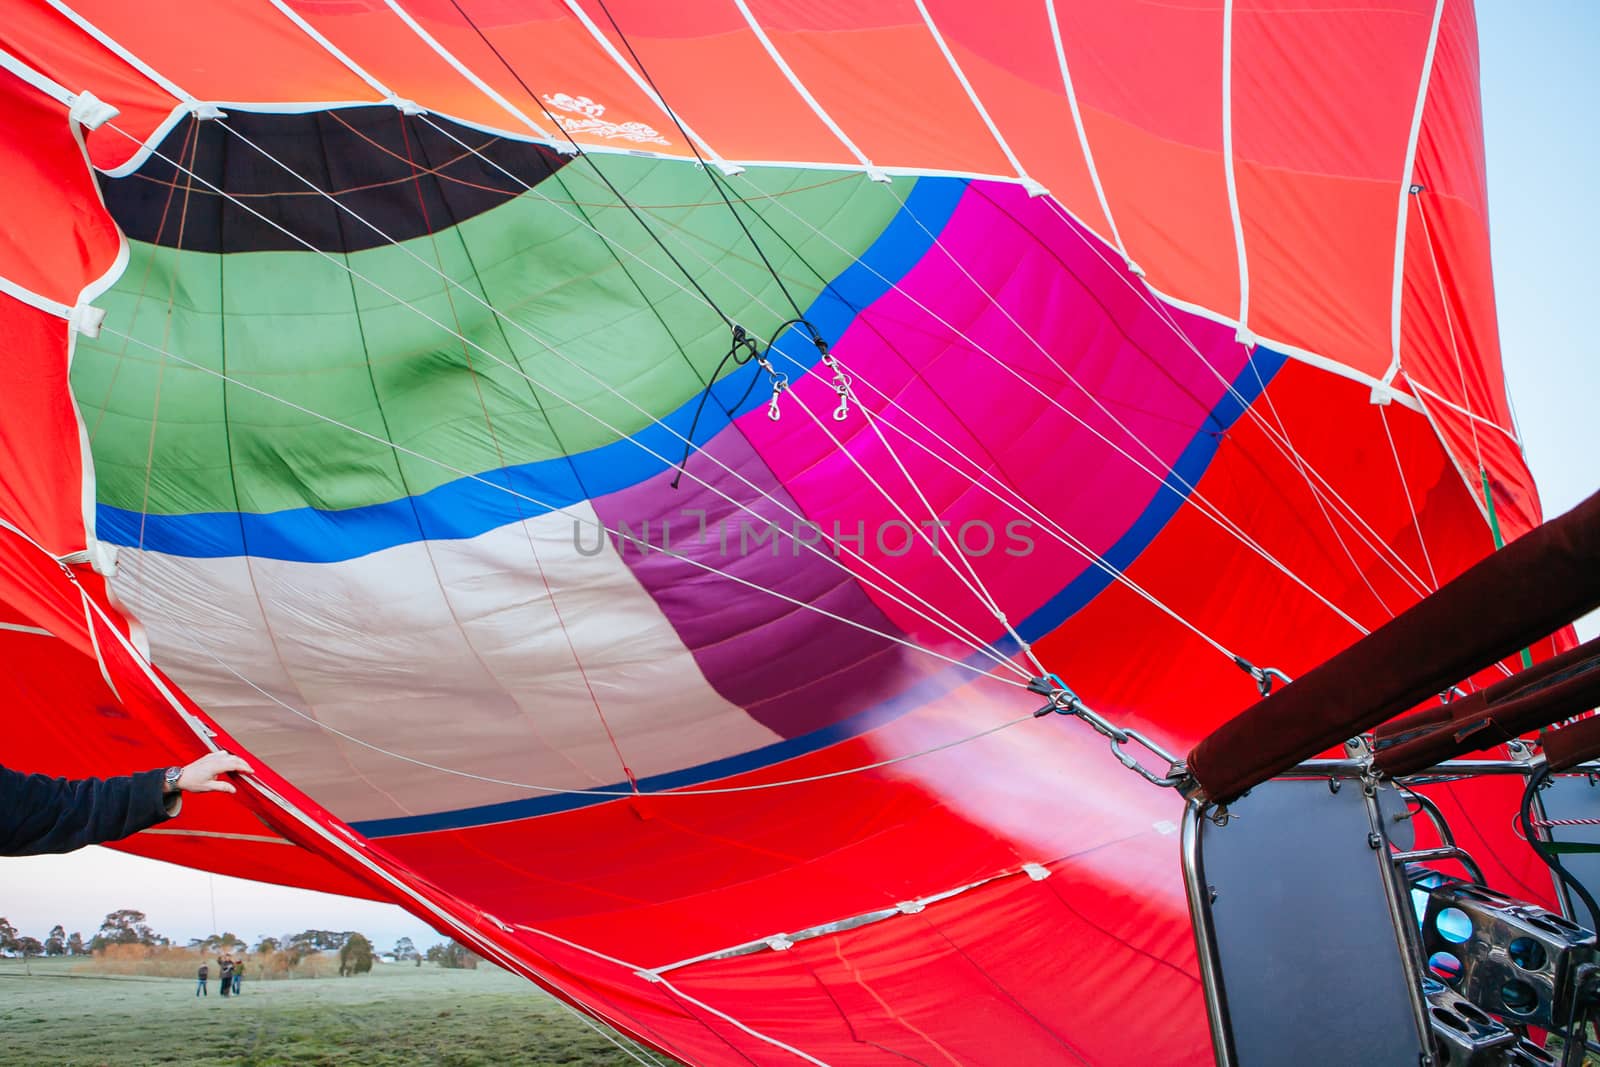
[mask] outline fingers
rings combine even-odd
[[[233,793],[238,792],[232,784],[221,779],[221,775],[236,773],[254,773],[248,762],[236,755],[221,750],[201,757],[183,768],[177,783],[179,790],[190,792],[211,791]]]

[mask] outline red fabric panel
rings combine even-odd
[[[68,352],[65,321],[0,294],[0,352],[0,395],[5,397],[0,426],[0,453],[8,457],[28,457],[29,461],[0,463],[0,516],[62,555],[84,548],[83,472],[76,412],[67,391]]]
[[[42,0],[18,0],[7,5],[6,18],[0,22],[0,46],[74,93],[88,90],[121,111],[111,124],[133,135],[133,139],[108,125],[87,136],[91,158],[99,166],[112,167],[131,156],[140,141],[166,119],[179,102],[102,46]],[[28,107],[61,107],[42,96]],[[79,183],[87,179],[80,166],[71,177]]]
[[[69,120],[67,107],[7,73],[0,70],[0,136],[7,145],[30,146],[28,151],[7,151],[0,159],[0,183],[14,207],[0,226],[0,275],[39,295],[72,307],[83,287],[112,268],[118,254],[120,238],[114,225],[99,207],[97,192]]]
[[[0,276],[48,299],[73,307],[85,286],[114,267],[119,249],[119,235],[101,210],[65,107],[5,72],[0,72],[0,137],[8,144],[33,146],[34,151],[8,151],[0,156],[0,185],[18,208],[8,212],[0,231]],[[60,318],[0,294],[0,330],[5,358],[0,363],[0,395],[6,408],[0,422],[0,454],[28,461],[0,464],[0,515],[61,555],[85,547],[82,456],[77,416],[67,388],[68,350],[66,323]]]
[[[1504,381],[1490,263],[1486,167],[1484,155],[1476,26],[1470,3],[1446,3],[1417,153],[1414,181],[1425,189],[1410,198],[1402,315],[1401,363],[1411,384],[1432,391],[1421,395],[1472,492],[1482,503],[1481,470],[1488,470],[1496,513],[1508,542],[1538,525],[1542,518],[1536,490],[1517,441]]]

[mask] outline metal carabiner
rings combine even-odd
[[[779,421],[781,417],[781,412],[778,404],[779,398],[788,386],[788,380],[786,375],[774,373],[770,371],[770,365],[765,364],[772,376],[772,392],[767,409],[768,418],[773,421]]]
[[[1113,737],[1109,742],[1114,756],[1128,769],[1137,773],[1151,783],[1161,787],[1176,787],[1188,776],[1180,769],[1181,765],[1175,757],[1138,730],[1124,729],[1119,731],[1123,736],[1122,742]],[[1127,741],[1134,741],[1167,764],[1166,774],[1159,775],[1145,766],[1132,754],[1123,750],[1122,745]]]

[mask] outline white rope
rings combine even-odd
[[[222,196],[239,207],[265,222],[353,277],[362,281],[396,302],[406,307],[427,321],[454,337],[465,345],[483,354],[498,364],[534,385],[544,389],[552,395],[600,424],[616,435],[620,439],[624,439],[664,464],[670,466],[675,465],[668,459],[583,406],[568,398],[561,393],[527,374],[519,365],[505,361],[488,349],[457,332],[412,303],[353,268],[346,262],[318,249],[309,242],[288,230],[272,219],[268,218],[214,185],[201,176],[191,171],[155,150],[154,154],[175,168],[182,171],[214,192]],[[966,630],[967,636],[963,636],[958,630],[965,630],[960,624],[935,608],[919,595],[894,580],[864,558],[858,556],[865,564],[884,576],[887,580],[897,585],[908,596],[927,606],[927,611],[921,611],[908,604],[895,593],[885,589],[870,580],[846,567],[837,559],[822,551],[813,543],[800,539],[795,532],[786,530],[779,526],[774,529],[785,534],[798,546],[803,546],[821,558],[828,561],[856,580],[864,582],[876,590],[934,625],[962,643],[970,646],[977,652],[986,656],[998,665],[1013,671],[1022,679],[1030,676],[1007,657]],[[468,289],[448,277],[409,249],[397,243],[380,229],[351,212],[349,212],[404,252],[452,286],[464,292],[504,321],[512,322],[522,332],[531,339],[537,342],[558,358],[577,369],[627,403],[653,422],[686,443],[692,445],[688,438],[660,420],[582,365],[566,356],[547,342],[532,333],[514,320],[506,319],[501,313]],[[700,450],[701,454],[743,482],[748,486],[798,520],[804,522],[804,518],[775,497],[771,493],[752,482],[734,469],[723,463],[712,454]],[[696,482],[741,510],[756,514],[752,509],[738,501],[728,494],[695,475],[688,475]],[[274,159],[284,169],[320,193],[314,185],[278,161]],[[949,626],[926,612],[935,611],[949,620]],[[707,568],[731,579],[743,582],[743,580],[712,568]],[[234,135],[254,147],[253,143],[236,132],[230,130]],[[382,441],[392,447],[400,447],[373,435],[374,440]],[[112,128],[126,136],[131,136],[113,125]],[[337,200],[323,193],[321,194],[337,204]],[[697,562],[685,556],[679,557],[689,562]],[[317,413],[306,410],[311,414],[326,418]],[[263,155],[270,159],[274,158],[263,151]],[[127,336],[114,331],[110,331],[118,336]],[[778,596],[783,596],[774,591],[766,590]],[[349,211],[345,205],[339,204],[344,210]],[[156,351],[162,351],[146,345]],[[200,368],[209,372],[209,368]],[[284,398],[272,397],[279,400]],[[467,474],[463,471],[458,473]]]
[[[572,512],[567,507],[554,505],[502,485],[321,413],[171,352],[164,352],[145,341],[113,330],[107,332],[242,389],[425,462],[553,513],[564,515],[625,541],[624,535],[596,520]],[[999,683],[1022,688],[1023,683],[995,675],[975,666],[890,634],[726,572],[687,556],[677,555],[679,560],[718,576],[879,637],[915,650]]]
[[[667,283],[673,285],[682,293],[695,299],[699,299],[700,295],[678,280],[642,258],[635,252],[598,229],[582,214],[569,211],[564,205],[531,186],[518,176],[507,170],[497,162],[484,155],[477,149],[456,137],[451,132],[440,127],[424,116],[422,120],[443,135],[505,174],[510,178],[523,186],[525,190],[561,211],[576,222],[588,229],[602,240],[654,272]],[[986,652],[1001,665],[1010,665],[1010,659],[990,650],[992,645],[925,598],[904,584],[896,580],[884,570],[862,554],[846,548],[838,538],[830,541],[836,551],[842,550],[877,574],[895,585],[923,606],[923,611],[911,610],[928,621],[934,621],[928,613],[935,613],[966,636],[961,639],[973,645],[976,651]],[[687,444],[691,444],[690,440],[636,404],[608,383],[594,375],[589,369],[573,361],[547,342],[531,333],[520,323],[504,317],[500,310],[467,291],[483,306],[493,314],[510,322],[521,332],[542,345],[555,356],[577,369],[644,415],[659,426],[676,436]],[[698,446],[692,446],[694,451],[704,456],[757,492],[765,499],[779,507],[794,519],[802,522],[806,521],[803,516],[766,490],[743,476],[740,472],[724,463]],[[690,248],[691,251],[725,278],[734,287],[740,291],[775,317],[780,317],[783,313],[774,308],[759,295],[751,291],[697,249]],[[695,476],[690,475],[691,478],[739,506],[734,500]],[[798,544],[807,544],[812,552],[822,554],[819,550],[805,542],[800,542],[793,533],[785,531]],[[675,234],[682,233],[677,226],[669,226]],[[953,636],[959,636],[946,627],[940,627]],[[883,591],[879,586],[873,583],[873,588]],[[896,602],[908,607],[904,602],[897,599]],[[1025,677],[1026,673],[1019,670],[1019,674]],[[452,280],[441,274],[448,281]],[[851,462],[856,462],[852,455]],[[855,572],[848,572],[856,577]],[[891,498],[890,503],[895,504]]]
[[[1021,184],[1034,196],[1045,194],[1047,190],[1043,185],[1029,175],[990,114],[942,34],[923,0],[914,0],[915,5],[951,72],[960,84],[973,108],[1002,152]]]
[[[1031,514],[1046,524],[1047,531],[1086,560],[1118,581],[1182,625],[1231,661],[1236,660],[1236,654],[1202,629],[1128,577],[1125,573],[1078,539],[1048,515],[1020,495],[1015,489],[996,479],[996,483],[1015,497],[1014,501],[1006,500],[974,478],[973,485],[1026,518]],[[856,381],[869,385],[888,405],[905,414],[920,427],[947,447],[954,454],[971,462],[959,449],[900,404],[889,394],[875,385],[859,370],[851,369],[834,353],[834,360]],[[887,423],[890,427],[934,458],[964,477],[973,478],[971,473],[960,469],[903,428]],[[738,282],[696,249],[686,243],[683,228],[664,222],[665,226],[679,238],[681,245],[737,286]],[[780,348],[774,350],[803,373],[810,373],[813,369]],[[1028,643],[1006,623],[1014,639],[1032,655]],[[747,295],[773,313],[778,313],[758,295],[746,291]],[[994,477],[980,465],[973,463],[981,477]],[[1035,665],[1045,674],[1042,665],[1034,658]],[[813,414],[812,418],[822,424],[820,418]],[[689,291],[680,284],[680,290]]]
[[[975,351],[987,357],[1020,382],[1043,398],[1047,402],[1061,411],[1087,431],[1155,480],[1159,486],[1175,493],[1179,492],[1169,484],[1165,477],[1152,470],[1064,405],[1056,398],[1033,383],[987,349],[973,340],[905,290],[896,282],[888,278],[869,264],[852,256],[857,264],[877,276],[894,291],[958,337]],[[1179,476],[1172,474],[1178,482],[1190,490],[1191,495],[1178,494],[1183,502],[1194,501],[1199,512],[1287,576],[1320,601],[1342,619],[1363,634],[1369,632],[1360,623],[1322,594],[1246,534],[1238,525],[1219,512],[1213,514],[1215,508],[1204,495]],[[813,230],[847,255],[851,253],[833,241],[831,237],[812,226]],[[915,214],[907,209],[907,215],[927,232],[931,233]],[[780,201],[773,200],[780,208],[799,219],[801,218]],[[1148,448],[1140,438],[1123,427],[1124,431],[1137,443]],[[1074,383],[1098,404],[1097,400],[1074,379]],[[1119,420],[1108,412],[1108,416],[1120,424]],[[1073,377],[1062,369],[1068,378]]]
[[[1230,661],[1236,660],[1236,654],[1207,632],[1150,592],[1089,546],[1051,516],[981,465],[895,400],[863,374],[838,360],[856,382],[867,385],[893,408],[905,415],[927,434],[950,450],[951,454],[969,463],[978,474],[963,471],[917,436],[885,418],[882,423],[951,469],[973,479],[973,487],[981,490],[1004,506],[1008,506],[1026,519],[1037,519],[1051,536],[1112,579],[1120,583],[1190,631]],[[987,478],[1013,497],[1008,500],[982,481]]]
[[[1413,591],[1422,590],[1424,583],[1410,566],[1371,526],[1354,506],[1344,499],[1314,464],[1304,459],[1254,407],[1204,354],[1176,321],[1166,303],[1151,292],[1147,283],[1138,285],[1123,277],[1123,282],[1158,314],[1168,328],[1241,406],[1244,412],[1286,459],[1302,466],[1323,488],[1312,493],[1327,495],[1342,508],[1341,515],[1404,583],[1409,573]],[[1079,238],[1110,268],[1117,269],[1093,242],[1080,233]],[[1303,586],[1326,605],[1334,608],[1327,598],[1308,586]],[[1050,206],[1066,221],[1071,221],[1057,204],[1051,201]],[[1257,547],[1257,551],[1265,557],[1265,550]],[[1387,551],[1394,559],[1383,558]]]
[[[735,5],[774,65],[821,122],[829,129],[872,180],[882,182],[890,181],[886,172],[875,166],[806,87],[778,50],[751,11],[746,0],[734,0]]]
[[[1053,354],[1014,318],[1004,306],[978,282],[920,219],[908,209],[910,215],[965,277],[999,309],[1006,318],[1072,385],[1133,442],[1145,451],[1157,465],[1165,468],[1167,473],[1163,475],[1145,465],[1039,387],[1028,381],[1019,372],[984,349],[979,349],[1010,373],[1158,482],[1163,488],[1176,492],[1166,480],[1170,477],[1188,492],[1179,496],[1184,501],[1194,501],[1198,511],[1315,596],[1353,627],[1365,635],[1367,629],[1265,549],[1194,484],[1180,474],[1055,358]],[[1235,395],[1247,412],[1251,408],[1218,370],[1201,358]],[[1126,282],[1122,271],[1112,266],[1113,271]],[[1052,198],[1051,207],[1059,213],[1061,209]]]
[[[1427,43],[1423,59],[1404,159],[1398,179],[1398,196],[1391,294],[1391,362],[1382,378],[1384,385],[1391,383],[1400,369],[1406,232],[1415,161],[1435,57],[1445,0],[1436,0]]]
[[[875,434],[902,475],[932,517],[936,530],[950,537],[954,551],[953,556],[964,563],[970,576],[964,575],[940,549],[938,542],[931,538],[923,524],[916,522],[850,449],[841,442],[830,427],[806,404],[797,391],[792,391],[793,399],[835,446],[890,505],[907,525],[929,545],[936,559],[944,561],[949,570],[1000,623],[1042,675],[1049,673],[1038,661],[1029,645],[1016,631],[996,601],[983,585],[954,535],[949,535],[946,526],[887,441],[874,429]],[[872,424],[867,407],[858,401],[858,406],[870,428]]]
[[[1395,612],[1379,593],[1366,573],[1361,567],[1335,522],[1322,495],[1318,493],[1306,469],[1307,464],[1294,446],[1281,416],[1276,410],[1275,403],[1262,380],[1260,394],[1283,436],[1284,441],[1289,443],[1291,462],[1305,483],[1326,523],[1355,574],[1365,586],[1383,612],[1390,618],[1394,618]],[[1426,595],[1427,590],[1411,586],[1412,593],[1419,597]]]
[[[752,1028],[733,1017],[681,991],[667,979],[645,968],[611,956],[542,929],[521,924],[512,924],[519,929],[554,941],[631,971],[636,976],[654,984],[663,985],[679,997],[733,1024],[746,1033],[820,1067],[831,1066],[792,1046]]]
[[[1058,17],[1054,0],[1044,0],[1061,77],[1077,135],[1092,185],[1114,242],[1124,261],[1131,265],[1128,252],[1116,225],[1089,143],[1066,56]]]
[[[1147,591],[1128,580],[1122,571],[1112,565],[1101,556],[1088,549],[1086,545],[1078,541],[1074,548],[1084,554],[1093,562],[1098,566],[1106,570],[1114,576],[1128,584],[1130,588],[1134,589],[1138,594],[1178,621],[1187,628],[1194,632],[1214,648],[1221,652],[1231,660],[1235,658],[1235,654],[1226,648],[1208,634],[1181,616],[1164,603],[1154,597]],[[705,263],[724,277],[736,288],[745,293],[749,298],[763,306],[766,310],[775,315],[780,313],[769,304],[758,294],[753,293],[725,271],[713,260],[708,257],[697,248],[689,245],[683,240],[683,228],[667,223],[667,227],[672,231],[674,235],[679,237],[680,247],[685,248],[690,252],[695,255],[704,263]],[[519,177],[506,169],[494,160],[481,154],[477,149],[456,137],[449,131],[442,128],[433,123],[426,116],[422,119],[440,133],[453,141],[461,147],[479,156],[482,160],[504,173],[513,180],[521,184],[527,189],[553,205],[560,207],[557,203],[531,187]],[[974,589],[974,594],[979,596],[980,602],[984,603],[992,612],[996,614],[1004,626],[1020,647],[1033,661],[1040,671],[1040,673],[1047,673],[1032,652],[1031,646],[1023,639],[1005,618],[1003,614],[999,609],[997,604],[993,600],[991,596],[987,598]],[[683,285],[683,283],[661,271],[652,264],[644,263],[644,265],[655,271],[657,275],[661,277],[670,284],[675,285],[679,290],[687,295],[693,295],[687,286]],[[811,228],[814,233],[834,243],[835,247],[851,256],[852,260],[857,263],[866,266],[859,258],[855,256],[832,240],[829,236],[802,218],[803,221]],[[583,225],[587,226],[588,228],[603,240],[616,244],[616,242],[595,227],[585,219],[579,216],[572,216]],[[965,340],[976,348],[982,348],[974,343],[963,333],[930,311],[928,312],[949,329],[959,334]],[[795,360],[786,353],[780,348],[779,353],[803,370],[809,372],[810,368],[806,367],[797,360]],[[1053,358],[1049,354],[1035,339],[1034,341],[1035,346],[1045,353],[1048,358],[1052,358],[1052,362],[1054,362]],[[638,258],[631,250],[619,245],[618,246],[620,250],[627,253],[637,259]],[[827,428],[818,418],[807,409],[807,413],[812,415],[812,418],[820,424],[826,432]],[[1139,440],[1137,436],[1130,430],[1123,426],[1124,432],[1128,433],[1130,437]],[[1028,336],[1026,331],[1012,319],[1013,324],[1026,336]],[[889,500],[892,505],[895,503],[886,492],[885,493],[879,485],[880,492],[884,492],[885,498]],[[1070,379],[1071,375],[1057,363],[1057,367],[1061,369],[1063,374],[1066,374]],[[1084,425],[1092,431],[1098,434],[1098,431],[1095,431],[1080,419],[1078,419],[1081,425]],[[914,482],[907,473],[907,481],[912,484],[913,488],[917,489]],[[775,197],[770,194],[763,194],[766,198],[771,199],[777,202]],[[988,353],[986,349],[982,349],[991,359],[995,359],[992,353]],[[1138,463],[1134,459],[1125,452],[1123,454],[1133,462]],[[1079,386],[1080,390],[1084,391],[1087,395],[1091,395],[1080,384]],[[887,396],[882,391],[875,388],[873,389],[881,395]],[[993,301],[993,297],[985,291],[985,295]],[[1243,538],[1241,533],[1234,533],[1234,536]],[[1108,410],[1106,412],[1107,416],[1115,419]],[[891,398],[889,398],[891,403],[898,407]],[[1231,383],[1224,381],[1231,389]],[[895,288],[898,290],[898,286],[890,283]],[[927,227],[923,225],[923,229],[927,232]],[[887,442],[884,442],[886,448],[889,448]],[[1258,546],[1256,551],[1263,551]],[[879,278],[883,278],[882,274],[878,274]],[[833,443],[838,444],[837,438]],[[1043,518],[1043,512],[1039,513]],[[912,524],[914,528],[918,524]],[[981,292],[983,287],[979,286]],[[873,273],[878,273],[874,269]],[[885,277],[884,281],[889,281]],[[1078,418],[1074,414],[1073,418]],[[1046,521],[1051,521],[1046,517]],[[901,515],[904,517],[903,510]],[[784,206],[787,211],[787,205]],[[920,420],[917,420],[920,426]],[[1102,434],[1102,440],[1105,440]],[[953,624],[956,621],[952,619]],[[904,206],[903,200],[901,205]],[[794,217],[800,218],[799,215]],[[1108,440],[1106,443],[1111,444]],[[1077,384],[1075,380],[1073,384]],[[905,473],[903,469],[901,473]],[[937,524],[937,516],[935,520]],[[907,518],[907,522],[911,521]],[[974,284],[977,284],[974,279]],[[829,435],[832,438],[831,432]],[[897,464],[899,459],[896,459]],[[1009,319],[1009,312],[1007,313]],[[891,455],[893,455],[891,448]],[[1235,523],[1235,530],[1237,528]],[[918,220],[920,226],[920,220]],[[969,273],[968,277],[971,277]],[[919,490],[919,496],[921,495]],[[1065,532],[1063,527],[1063,533]]]
[[[1249,285],[1248,259],[1240,209],[1234,161],[1232,87],[1234,0],[1224,0],[1221,69],[1222,110],[1221,114],[1222,152],[1226,190],[1236,253],[1239,292],[1238,341],[1247,344],[1252,343],[1248,329]]]
[[[388,749],[324,722],[307,712],[295,707],[255,683],[204,645],[202,639],[186,626],[179,624],[198,648],[236,679],[282,709],[326,732],[369,751],[427,770],[482,783],[553,795],[622,798],[651,797],[687,797],[755,792],[828,780],[880,769],[961,746],[1032,720],[1035,716],[1030,712],[975,733],[917,751],[859,766],[797,778],[743,786],[702,788],[691,785],[656,791],[636,789],[622,790],[558,787],[481,775],[419,759]]]
[[[254,774],[244,774],[239,777],[251,789],[349,858],[355,865],[367,869],[385,883],[474,944],[489,949],[489,957],[505,970],[534,977],[554,989],[560,989],[597,1018],[613,1026],[605,1012],[584,1002],[580,997],[500,945],[483,931],[460,920],[456,915],[440,906],[404,878],[375,861],[366,850],[367,843],[340,825],[336,827],[349,837],[348,841],[305,813]],[[64,578],[83,593],[88,604],[139,671],[208,752],[220,751],[211,729],[187,710],[140,651],[93,598],[89,598],[70,570],[62,563]],[[54,561],[55,556],[10,521],[0,517],[0,528],[11,533]],[[572,1005],[556,998],[567,1010],[576,1012]],[[575,949],[585,947],[569,942]]]
[[[1403,468],[1387,417],[1387,405],[1381,405],[1379,411],[1391,453],[1417,536],[1433,589],[1437,590],[1439,583],[1437,576],[1415,506],[1408,479]]]
[[[949,539],[954,550],[952,557],[962,562],[971,580],[967,581],[951,562],[950,569],[974,594],[994,616],[1041,676],[1049,674],[1029,643],[1018,632],[998,602],[985,586],[956,536],[948,532],[948,523],[944,522],[880,429],[869,407],[858,400],[857,404],[864,420],[933,520],[936,529]],[[838,441],[816,415],[806,408],[807,412],[832,440]],[[857,466],[880,491],[886,493],[857,461]],[[944,557],[924,531],[924,539],[929,541],[937,558]],[[896,508],[909,522],[909,517],[895,504]],[[805,406],[796,395],[796,400]]]
[[[1088,547],[1085,543],[1075,538],[1046,514],[1029,504],[1033,512],[1039,516],[1047,525],[1054,526],[1060,533],[1056,534],[1057,538],[1067,544],[1086,559],[1118,580],[1122,582],[1139,595],[1170,616],[1198,636],[1208,644],[1220,652],[1231,661],[1236,658],[1235,654],[1203,630],[1179,614],[1170,607],[1127,577],[1125,573]],[[758,294],[752,293],[724,270],[714,261],[692,246],[688,245],[685,239],[685,231],[680,227],[668,222],[663,223],[673,234],[679,238],[680,246],[695,255],[712,269],[723,275],[731,284],[742,291],[754,301],[762,305],[766,310],[775,315],[780,313],[769,304]],[[1013,638],[1039,669],[1041,673],[1047,673],[1032,652],[1031,647],[1011,625],[991,596],[984,595],[978,590],[973,590],[975,596],[998,617]],[[890,396],[882,390],[873,385],[873,390],[886,400],[892,406],[904,412],[923,428],[936,437],[956,454],[961,455],[960,451],[940,436],[914,415],[907,411]],[[947,466],[966,477],[972,477],[969,473],[962,471],[950,464],[949,460],[939,455],[902,429],[898,427],[892,427],[908,439],[917,444]],[[810,373],[812,369],[779,348],[775,350],[804,373]],[[677,285],[678,289],[687,294],[691,291],[687,287],[662,273],[663,278]],[[807,408],[807,412],[826,432],[827,428],[825,423]],[[909,473],[901,466],[902,472],[914,489],[921,495]],[[1003,504],[1010,503],[984,487],[985,491]],[[892,448],[887,441],[883,441],[885,448],[889,450],[892,458],[898,463],[898,458],[894,456]],[[888,493],[874,483],[893,506],[894,502]],[[594,230],[602,239],[611,240],[598,230]],[[1013,503],[1009,505],[1020,514],[1025,514]],[[457,140],[457,143],[471,150],[471,146]],[[1010,487],[1000,483],[1006,489],[1016,495]],[[483,157],[488,162],[497,166],[493,160]],[[979,467],[980,473],[987,476],[988,472],[984,471]],[[910,523],[909,517],[904,516],[903,510],[901,515]],[[924,498],[923,503],[932,510]],[[852,371],[850,375],[855,376],[858,372]],[[441,130],[446,136],[450,136],[448,132]],[[839,445],[838,441],[834,438],[834,444]],[[859,380],[867,381],[864,376]],[[791,277],[790,281],[799,281]],[[814,228],[813,232],[821,233]],[[1018,501],[1023,499],[1017,495]],[[1130,436],[1136,436],[1129,431]],[[936,525],[939,520],[935,517]],[[971,585],[967,583],[970,590]],[[861,262],[858,258],[856,262]]]

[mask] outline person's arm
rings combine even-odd
[[[233,785],[217,776],[229,772],[251,770],[243,760],[229,753],[212,753],[182,768],[173,791],[166,791],[164,770],[153,770],[121,777],[72,780],[37,774],[31,776],[0,767],[0,855],[26,855],[67,852],[89,845],[123,838],[176,815],[181,807],[181,791],[236,791]]]

